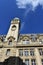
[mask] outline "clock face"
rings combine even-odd
[[[16,25],[13,25],[12,28],[12,30],[16,30]]]

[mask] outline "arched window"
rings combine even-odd
[[[12,30],[16,30],[16,25],[13,25],[12,28]]]
[[[13,24],[12,28],[16,28],[15,24],[14,26]]]

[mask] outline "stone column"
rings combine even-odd
[[[31,57],[29,60],[29,65],[31,65]]]
[[[35,47],[35,51],[36,61],[37,65],[42,65],[41,62],[41,60],[38,49],[36,48]]]
[[[19,55],[19,51],[20,50],[16,49],[16,57],[20,56]]]

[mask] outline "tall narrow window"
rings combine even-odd
[[[30,55],[33,56],[34,56],[34,50],[32,49],[30,49]]]
[[[35,35],[31,35],[32,42],[33,42],[37,41],[37,37]]]
[[[25,59],[25,64],[27,65],[31,65],[29,63],[29,59]]]
[[[25,49],[24,52],[24,56],[29,56],[29,53],[28,49]]]
[[[34,59],[32,59],[31,62],[32,65],[36,65],[36,60]]]
[[[6,54],[8,57],[10,54],[10,49],[7,49]]]
[[[43,49],[41,47],[39,50],[40,55],[42,56],[43,54]]]
[[[9,40],[8,45],[12,45],[12,40]]]
[[[20,49],[19,52],[19,56],[23,56],[23,49]]]
[[[42,64],[43,65],[43,59],[41,60]]]

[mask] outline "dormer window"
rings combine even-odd
[[[12,28],[12,30],[16,30],[16,25],[13,25]]]
[[[31,38],[32,42],[35,42],[37,40],[36,36],[32,35]]]
[[[23,40],[23,44],[29,44],[30,43],[29,40]]]
[[[12,40],[9,40],[8,45],[12,45]]]
[[[39,39],[39,42],[42,43],[43,43],[43,39]]]

